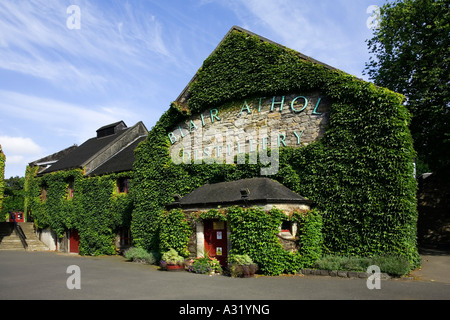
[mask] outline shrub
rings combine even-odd
[[[354,271],[365,272],[369,266],[376,265],[379,267],[381,272],[399,276],[406,274],[410,271],[410,265],[406,258],[400,256],[384,255],[371,257],[341,256],[327,255],[316,261],[313,266],[318,269],[325,270],[331,270]]]
[[[237,254],[233,255],[231,255],[228,260],[229,264],[233,263],[243,265],[248,265],[253,264],[253,260],[246,254],[241,255]]]
[[[389,274],[396,275],[403,275],[407,274],[410,270],[410,264],[405,257],[399,256],[395,256],[383,255],[381,256],[376,256],[371,259],[371,264],[379,266],[381,271]]]
[[[176,250],[172,248],[170,248],[167,252],[163,253],[161,263],[164,264],[164,263],[169,264],[176,265],[180,265],[184,263],[184,258],[180,256]]]
[[[138,262],[150,264],[155,264],[157,260],[157,254],[152,252],[149,252],[142,248],[136,247],[132,247],[124,252],[124,256],[125,258],[134,262]]]
[[[231,277],[247,277],[252,276],[257,272],[258,268],[257,264],[253,263],[252,259],[249,256],[245,254],[243,255],[232,255],[228,260],[229,263],[228,266],[230,273]]]
[[[195,259],[194,259],[188,270],[189,271],[195,273],[202,274],[206,274],[221,273],[222,269],[219,262],[216,258],[208,257],[199,257]]]

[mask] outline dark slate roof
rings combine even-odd
[[[30,167],[40,166],[39,167],[39,169],[37,173],[39,174],[48,168],[62,158],[78,147],[79,146],[75,145],[72,146],[65,149],[55,153],[42,158],[29,163]]]
[[[42,173],[44,174],[61,170],[65,170],[77,168],[82,168],[84,163],[110,143],[116,139],[127,130],[122,130],[114,134],[100,138],[95,137],[88,140],[62,158]]]
[[[146,136],[142,136],[125,148],[102,164],[98,167],[94,169],[91,173],[89,173],[90,176],[107,174],[128,171],[132,170],[135,157],[134,151],[139,143],[146,139]]]
[[[259,177],[257,178],[245,179],[227,182],[223,182],[214,184],[207,184],[193,191],[187,195],[167,206],[169,208],[181,207],[186,209],[188,208],[215,207],[219,205],[223,206],[252,204],[261,203],[284,203],[311,204],[311,202],[278,182],[269,178]],[[248,197],[244,199],[241,193],[242,190],[248,190]]]

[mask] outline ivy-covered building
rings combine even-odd
[[[98,128],[96,136],[77,146],[73,146],[29,164],[26,173],[25,194],[26,192],[25,208],[34,221],[40,232],[41,239],[50,249],[85,254],[112,254],[130,245],[131,238],[129,231],[132,207],[132,201],[128,194],[131,180],[133,176],[134,150],[138,144],[146,138],[148,131],[142,121],[129,128],[121,121]]]
[[[241,227],[239,221],[235,224],[228,221],[228,212],[238,207],[245,211],[249,208],[257,207],[260,218],[275,216],[273,209],[278,211],[280,220],[272,226],[275,230],[279,228],[274,245],[279,244],[278,248],[295,253],[299,248],[296,236],[299,223],[293,221],[292,217],[296,215],[302,216],[310,214],[312,202],[297,194],[278,182],[266,177],[255,177],[253,178],[210,184],[206,184],[183,197],[175,196],[174,202],[166,206],[167,210],[178,209],[182,210],[187,219],[193,218],[192,233],[189,239],[188,250],[190,256],[198,257],[207,256],[217,258],[222,265],[226,266],[228,256],[232,247],[231,240],[236,235],[231,232]],[[271,218],[264,222],[269,228]],[[261,236],[264,232],[259,232]]]
[[[134,207],[131,224],[133,244],[150,250],[163,251],[174,247],[181,255],[190,255],[188,248],[196,232],[195,227],[199,221],[223,221],[230,224],[230,254],[248,254],[268,274],[291,272],[312,264],[319,254],[358,256],[392,255],[407,258],[412,268],[419,263],[416,241],[417,221],[414,170],[414,152],[409,127],[410,115],[403,104],[404,96],[360,79],[238,27],[233,27],[206,60],[190,82],[150,131],[147,139],[138,145],[133,173],[133,191]],[[233,206],[225,209],[220,206],[188,213],[171,206],[175,194],[179,200],[204,185],[254,178],[265,177],[277,181],[294,192],[314,202],[316,208],[307,214],[289,214],[275,208],[267,212],[258,207]],[[299,249],[295,252],[282,249],[277,237],[284,220],[298,225],[295,236]]]
[[[215,223],[221,236],[227,239],[227,255],[248,254],[264,274],[279,274],[310,266],[322,254],[371,257],[379,255],[400,256],[409,261],[411,269],[419,263],[416,241],[417,226],[416,183],[414,176],[414,152],[409,127],[410,115],[403,104],[404,96],[360,79],[238,27],[232,27],[185,88],[149,132],[141,125],[126,129],[122,122],[100,128],[97,135],[39,173],[37,166],[27,168],[25,207],[30,210],[38,228],[52,230],[58,239],[70,238],[73,233],[79,235],[79,253],[84,254],[110,254],[115,252],[114,240],[117,233],[130,227],[133,245],[149,250],[163,252],[172,248],[185,257],[199,254],[192,247],[202,248],[201,227]],[[286,209],[276,204],[269,209],[260,203],[243,204],[237,198],[234,204],[225,206],[217,201],[226,195],[228,186],[240,187],[258,177],[277,183],[296,195],[298,201],[306,201],[312,209]],[[197,192],[211,189],[214,184],[218,199],[210,201],[207,207],[185,209],[183,202],[193,198]],[[286,249],[279,233],[288,229],[296,245]],[[244,187],[242,197],[249,190],[254,196],[259,191]],[[138,129],[134,139],[127,140],[134,128]],[[70,247],[70,242],[58,242],[60,246]],[[271,183],[271,190],[279,189]]]

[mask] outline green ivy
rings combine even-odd
[[[259,176],[261,165],[208,164],[176,165],[172,163],[169,153],[170,142],[167,135],[178,124],[192,114],[202,112],[212,107],[219,109],[229,103],[242,101],[247,98],[303,92],[319,91],[331,101],[329,124],[323,139],[302,148],[284,147],[280,149],[280,168],[278,173],[272,177],[296,192],[314,201],[323,214],[323,249],[325,253],[360,256],[370,256],[382,254],[400,255],[406,258],[413,268],[419,261],[416,244],[416,230],[417,214],[415,194],[416,182],[413,176],[413,162],[415,154],[408,126],[411,116],[402,104],[403,96],[361,80],[337,70],[331,70],[301,58],[295,52],[260,40],[260,38],[236,31],[231,33],[210,57],[206,60],[189,89],[187,104],[181,105],[173,103],[152,129],[146,141],[140,144],[136,150],[136,161],[134,166],[133,197],[135,205],[132,222],[132,233],[137,245],[147,249],[158,248],[158,229],[162,220],[160,213],[176,193],[182,196],[205,184]],[[290,270],[278,263],[261,259],[267,273],[277,274],[281,269]],[[296,257],[286,256],[285,261],[294,261]],[[274,246],[266,250],[279,250]],[[241,237],[249,236],[240,232]]]
[[[181,256],[186,257],[190,256],[187,247],[192,230],[189,222],[182,210],[178,209],[174,209],[163,214],[160,233],[160,242],[159,246],[160,252],[165,252],[172,248],[176,250]]]
[[[115,254],[114,240],[116,231],[121,227],[129,227],[133,208],[132,199],[128,194],[118,194],[116,185],[117,179],[124,177],[131,177],[133,173],[127,172],[96,177],[85,177],[82,169],[53,172],[40,177],[36,176],[37,167],[33,168],[28,167],[26,172],[25,191],[26,196],[25,209],[30,211],[37,227],[42,229],[49,228],[53,230],[59,238],[63,238],[66,230],[77,229],[80,237],[79,250],[80,254],[87,255]],[[74,194],[73,198],[68,197],[67,189],[69,185],[69,178],[74,180]],[[41,191],[44,187],[48,193],[46,199],[41,198]]]
[[[285,215],[281,210],[273,209],[267,213],[258,207],[248,208],[234,207],[229,209],[228,215],[231,231],[231,249],[230,254],[248,254],[254,262],[257,263],[261,272],[267,275],[278,275],[282,273],[296,273],[300,267],[300,255],[297,253],[292,253],[284,250],[277,236],[279,232],[279,228]]]
[[[318,259],[322,257],[323,235],[322,231],[323,225],[323,221],[321,213],[316,208],[307,213],[293,213],[292,221],[297,223],[298,227],[297,233],[298,241],[300,245],[299,253],[301,258],[301,268],[311,267]]]

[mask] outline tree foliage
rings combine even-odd
[[[412,114],[411,129],[415,148],[421,161],[428,165],[431,170],[448,170],[450,166],[450,94],[449,90],[450,76],[450,3],[446,0],[401,0],[384,5],[381,9],[381,19],[379,29],[375,29],[373,36],[367,43],[372,56],[366,66],[367,73],[376,84],[400,93],[407,97],[407,106]]]
[[[4,186],[5,184],[4,192],[3,207],[0,211],[1,213],[0,217],[8,218],[10,212],[22,212],[24,209],[24,194],[23,190],[25,178],[16,176],[17,177],[11,177],[4,180]]]

